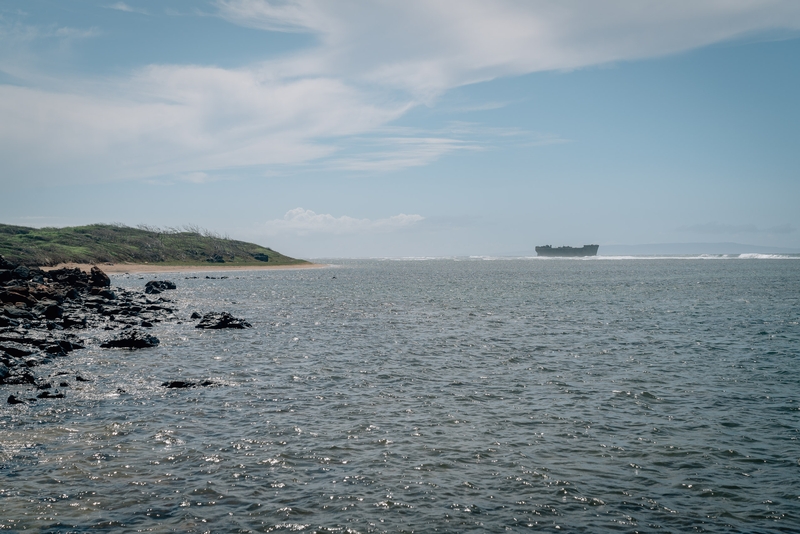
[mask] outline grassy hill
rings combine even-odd
[[[255,244],[234,240],[192,227],[180,229],[162,229],[142,226],[135,228],[122,225],[109,225],[99,224],[75,227],[38,229],[0,224],[0,254],[11,262],[30,265],[49,266],[67,262],[84,263],[155,263],[163,265],[207,265],[222,264],[234,266],[295,265],[309,262],[288,257],[270,249]]]

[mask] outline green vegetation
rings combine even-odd
[[[234,240],[205,231],[197,227],[171,228],[163,229],[145,226],[134,228],[119,224],[107,225],[99,224],[76,227],[38,229],[0,224],[0,254],[13,263],[47,266],[70,262],[98,264],[103,263],[156,263],[162,265],[206,265],[223,264],[233,266],[297,265],[309,262],[288,257],[270,249],[255,244]]]

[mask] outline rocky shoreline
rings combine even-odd
[[[105,330],[109,334],[99,347],[135,349],[153,347],[159,344],[158,338],[146,331],[162,321],[178,321],[172,301],[160,294],[177,287],[168,280],[148,282],[143,292],[111,287],[110,278],[95,265],[88,273],[76,268],[64,268],[45,271],[38,268],[12,264],[0,256],[0,376],[0,385],[30,385],[34,396],[22,398],[10,395],[6,402],[13,404],[51,398],[64,398],[64,392],[58,388],[70,388],[69,377],[44,378],[39,371],[45,365],[87,346],[87,331]],[[201,316],[195,312],[191,318],[200,320],[196,328],[247,328],[251,325],[226,313],[211,312]],[[212,385],[207,382],[197,384],[172,380],[162,385],[170,388]],[[77,375],[71,380],[80,382],[89,380]]]

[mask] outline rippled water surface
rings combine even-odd
[[[61,532],[96,530],[216,532],[323,531],[337,532],[602,531],[798,532],[800,520],[800,261],[788,259],[660,259],[656,260],[347,261],[328,269],[235,273],[221,280],[170,275],[180,288],[171,294],[185,323],[156,326],[160,347],[136,351],[100,349],[96,344],[57,361],[46,371],[69,379],[66,398],[0,408],[0,524],[4,529]],[[228,311],[253,323],[247,331],[199,331],[188,315],[211,310]],[[218,386],[183,390],[165,390],[160,383],[180,379],[217,381]],[[114,285],[142,288],[140,276],[117,276]],[[92,381],[72,382],[77,373]],[[4,386],[4,395],[22,386]]]

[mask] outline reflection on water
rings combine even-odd
[[[3,408],[0,414],[0,523],[4,529],[61,532],[96,530],[217,532],[320,531],[340,532],[557,530],[580,531],[789,531],[800,524],[800,326],[800,261],[743,259],[730,261],[346,261],[336,269],[237,273],[224,280],[172,278],[180,288],[172,294],[186,323],[158,326],[159,348],[136,351],[88,349],[57,361],[50,370],[68,383],[67,398]],[[228,311],[254,324],[244,332],[194,330],[191,312]],[[184,390],[163,389],[162,381],[212,379],[217,386]],[[114,284],[143,287],[138,276],[117,276]],[[21,387],[4,386],[4,395]]]

